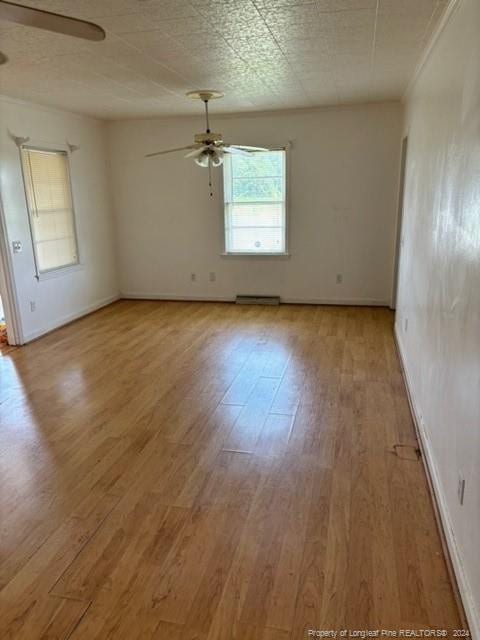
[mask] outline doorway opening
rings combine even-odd
[[[7,330],[7,322],[6,318],[7,314],[5,308],[5,304],[2,298],[2,292],[0,289],[0,356],[4,355],[16,347],[11,344],[10,343]],[[0,278],[2,278],[3,274],[1,274]]]
[[[11,262],[11,258],[8,252],[8,245],[5,222],[3,215],[2,203],[0,199],[0,356],[4,355],[8,352],[14,349],[16,345],[22,344],[22,334],[20,328],[18,309],[18,304],[13,277],[13,268]]]
[[[9,343],[8,342],[6,328],[6,324],[5,315],[3,307],[1,295],[0,296],[0,348],[3,348],[4,345]]]

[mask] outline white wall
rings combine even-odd
[[[107,176],[105,124],[92,119],[1,97],[0,102],[0,149],[1,153],[0,184],[10,253],[12,240],[20,240],[23,245],[22,253],[11,255],[15,278],[20,318],[24,337],[27,341],[63,323],[112,300],[118,295],[115,252],[115,238]],[[80,149],[69,157],[81,263],[80,267],[63,275],[38,282],[35,278],[33,251],[29,228],[18,148],[10,135],[29,136],[32,143],[64,144],[67,140],[72,144],[80,145]],[[30,300],[36,301],[36,311],[30,311]]]
[[[192,143],[194,133],[204,130],[204,118],[173,118],[121,121],[109,124],[112,178],[119,247],[121,292],[127,295],[145,297],[231,298],[238,294],[274,294],[291,301],[328,301],[389,304],[391,295],[401,129],[401,106],[397,104],[368,105],[298,112],[218,117],[212,102],[211,117],[214,130],[222,132],[227,141],[246,144],[281,145],[293,140],[289,161],[290,258],[221,257],[223,242],[220,170],[216,170],[215,198],[209,198],[207,172],[179,154],[145,160],[144,153]],[[343,285],[336,284],[336,273],[343,273]],[[216,272],[216,282],[209,282],[209,272]],[[197,273],[197,282],[191,282],[191,272]]]
[[[406,130],[409,134],[403,233],[403,248],[401,253],[398,310],[396,329],[409,380],[409,386],[429,457],[449,541],[472,630],[480,638],[479,610],[480,604],[480,79],[480,2],[476,0],[461,0],[435,45],[407,101]],[[466,478],[464,505],[460,506],[457,496],[459,473]]]

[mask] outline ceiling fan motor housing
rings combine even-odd
[[[222,141],[222,134],[209,132],[210,133],[203,133],[195,134],[194,141],[198,144],[209,144]]]

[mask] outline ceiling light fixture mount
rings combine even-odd
[[[216,90],[202,89],[204,90],[196,90],[187,92],[186,95],[189,98],[195,100],[201,100],[205,102],[215,99],[219,99],[224,97],[224,93]]]

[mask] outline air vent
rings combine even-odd
[[[236,304],[266,305],[270,305],[272,306],[280,304],[280,296],[265,296],[243,295],[238,295],[236,298]]]

